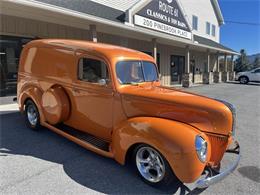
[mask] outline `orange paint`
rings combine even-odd
[[[33,100],[39,111],[42,125],[99,154],[113,158],[121,164],[125,164],[126,154],[130,147],[136,144],[145,143],[157,149],[166,158],[177,177],[184,182],[194,182],[202,173],[206,165],[218,165],[222,158],[225,150],[231,141],[232,121],[232,113],[224,104],[209,98],[161,86],[159,81],[142,83],[135,85],[123,85],[118,81],[116,73],[116,65],[118,61],[134,60],[148,61],[154,63],[154,59],[148,55],[137,51],[115,46],[90,42],[69,40],[46,40],[31,41],[24,47],[20,60],[17,92],[19,107],[22,113],[25,101],[29,98]],[[108,67],[110,81],[106,86],[83,81],[78,79],[78,62],[83,57],[91,58],[104,62]],[[92,135],[109,142],[110,146],[108,152],[103,151],[87,143],[82,142],[67,134],[60,132],[53,125],[61,122],[74,128]],[[208,142],[208,151],[206,163],[202,163],[198,158],[195,147],[195,138],[198,134]]]

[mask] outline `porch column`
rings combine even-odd
[[[231,58],[231,69],[229,73],[229,79],[230,81],[234,81],[235,79],[234,63],[234,56],[232,53]]]
[[[219,52],[217,52],[216,58],[217,56],[217,60],[216,64],[217,62],[217,67],[216,72],[220,72],[220,68],[219,65],[220,67],[219,60]]]
[[[185,52],[185,56],[186,60],[185,61],[185,73],[188,73],[186,74],[190,73],[190,51],[189,46],[186,46]]]
[[[207,50],[207,57],[206,55],[207,60],[206,65],[206,69],[204,73],[203,74],[203,83],[206,84],[211,84],[213,81],[213,74],[210,70],[210,50]]]
[[[215,71],[213,75],[213,79],[215,83],[217,83],[221,82],[221,74],[220,69],[219,56],[220,56],[219,52],[217,52],[216,57],[216,67]]]
[[[207,73],[210,72],[210,52],[211,51],[207,50],[207,70],[206,71]]]
[[[152,39],[153,47],[153,56],[154,58],[156,64],[157,62],[157,41],[154,37],[154,39]]]
[[[231,55],[231,70],[233,73],[234,69],[234,55]]]
[[[97,42],[97,34],[96,25],[90,25],[90,33],[91,39],[93,42]]]
[[[190,49],[188,45],[187,45],[185,49],[185,73],[183,75],[182,82],[182,86],[185,87],[190,87],[192,84],[192,73],[190,73]]]
[[[222,74],[222,80],[223,82],[227,82],[229,80],[228,76],[229,78],[227,67],[228,63],[227,54],[225,54],[224,57],[224,72]]]
[[[227,69],[227,62],[228,64],[227,54],[225,54],[224,59],[224,68],[225,68],[224,72],[228,72]]]

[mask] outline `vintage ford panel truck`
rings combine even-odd
[[[90,150],[106,157],[113,158],[122,165],[131,160],[139,175],[148,183],[155,186],[169,184],[175,181],[179,181],[188,183],[197,181],[198,188],[204,188],[221,180],[236,168],[240,159],[239,144],[233,140],[235,128],[235,109],[231,104],[171,88],[161,86],[158,77],[158,71],[153,58],[141,52],[121,47],[84,41],[44,39],[30,42],[23,49],[20,60],[18,80],[18,97],[19,109],[24,115],[28,126],[35,130],[43,126]],[[219,172],[220,163],[226,151],[238,154],[236,161],[228,168],[222,172]],[[216,174],[209,174],[205,177],[200,177],[206,169]],[[231,144],[236,146],[232,149],[227,150]]]

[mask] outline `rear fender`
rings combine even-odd
[[[142,143],[147,144],[157,149],[165,158],[168,162],[176,176],[183,182],[189,183],[194,181],[200,176],[203,171],[206,164],[201,162],[198,158],[196,153],[195,144],[195,137],[200,134],[204,139],[208,140],[206,136],[195,128],[189,125],[179,122],[166,119],[149,117],[137,117],[129,119],[116,128],[113,134],[112,148],[116,161],[122,164],[125,164],[126,156],[128,149],[135,144]],[[208,159],[210,158],[210,154],[208,154]]]
[[[42,108],[41,104],[41,100],[43,93],[38,87],[34,86],[33,86],[24,90],[18,98],[19,109],[22,113],[24,112],[24,108],[25,102],[27,99],[31,99],[36,105],[38,109],[40,115],[40,119],[41,123],[45,121],[45,119]]]

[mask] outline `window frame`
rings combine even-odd
[[[198,31],[198,16],[194,15],[192,15],[192,29]],[[193,19],[196,19],[196,28],[194,28],[194,22],[195,20]]]
[[[135,59],[131,60],[121,60],[116,62],[115,69],[115,74],[117,82],[121,85],[128,85],[130,84],[122,83],[120,82],[118,78],[119,78],[117,73],[117,69],[118,63],[123,62],[140,62],[138,61],[142,62],[141,66],[142,68],[142,72],[144,80],[143,82],[138,83],[136,84],[151,82],[156,82],[160,81],[158,67],[154,62],[146,60],[142,60]],[[148,62],[154,65],[155,69],[156,69],[157,79],[158,80],[152,81],[145,81],[145,77],[143,67],[143,62]]]
[[[206,22],[206,33],[207,35],[211,35],[211,23],[207,21]],[[208,27],[209,27],[209,28],[208,29]]]
[[[161,74],[160,67],[160,65],[161,57],[159,52],[157,52],[156,59],[157,57],[156,61],[156,65],[158,69],[158,73]],[[141,51],[144,53],[148,55],[149,55],[154,58],[153,53],[154,52],[145,51]]]
[[[144,60],[140,61],[142,62],[142,70],[144,78],[144,82],[153,82],[161,80],[159,78],[159,71],[158,67],[155,63],[148,61]],[[144,64],[144,62],[148,63],[147,62],[154,65],[156,71],[157,77],[158,78],[154,81],[146,81],[147,79],[145,75]]]
[[[113,83],[113,81],[110,68],[109,63],[107,62],[103,59],[95,56],[84,54],[80,55],[79,55],[77,59],[77,63],[76,76],[76,80],[77,82],[81,82],[85,84],[97,86],[103,87],[107,87],[111,88]],[[95,60],[103,62],[106,66],[108,73],[109,82],[105,85],[101,85],[97,82],[91,82],[84,80],[80,79],[79,76],[79,67],[80,63],[79,65],[81,59],[85,59],[83,58]]]
[[[211,29],[211,35],[214,37],[216,37],[216,25],[212,24],[211,27],[212,31]],[[214,30],[213,31],[213,29],[214,29]],[[213,34],[213,32],[214,32],[214,33]]]

